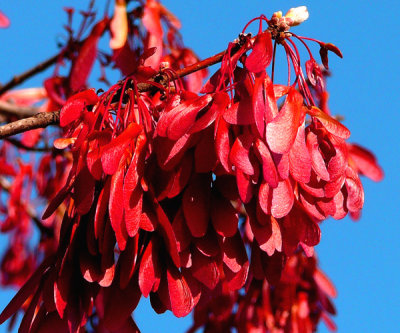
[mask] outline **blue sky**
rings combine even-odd
[[[182,33],[186,45],[190,46],[202,59],[224,49],[229,41],[234,39],[250,19],[261,14],[268,16],[279,9],[284,12],[291,7],[306,5],[310,13],[310,19],[293,31],[298,34],[333,43],[339,47],[344,55],[343,60],[331,55],[330,66],[333,74],[328,83],[332,113],[344,115],[346,124],[352,133],[350,141],[359,143],[373,151],[376,155],[385,172],[385,179],[378,184],[363,178],[365,193],[365,204],[361,220],[356,223],[347,218],[341,221],[327,220],[322,226],[322,239],[317,249],[322,268],[334,281],[339,294],[335,302],[338,312],[335,320],[341,332],[396,332],[400,293],[399,233],[400,229],[398,204],[400,200],[399,133],[400,115],[399,70],[397,66],[400,55],[398,31],[400,27],[398,16],[400,9],[400,1],[394,0],[364,2],[360,0],[311,1],[277,0],[220,1],[168,0],[162,2],[180,18],[183,26]],[[2,46],[0,53],[0,82],[5,82],[14,74],[25,70],[57,52],[56,42],[63,32],[61,26],[66,21],[62,6],[77,6],[82,1],[33,1],[1,1],[0,8],[12,21],[11,28],[0,31]],[[135,317],[142,332],[184,332],[190,323],[190,318],[176,319],[170,314],[159,316],[153,315],[147,301],[141,303]],[[0,308],[4,307],[13,295],[13,291],[0,292]],[[43,75],[27,82],[24,86],[37,86],[42,83]],[[322,324],[320,332],[326,332]],[[94,80],[93,84],[97,89],[98,85]],[[6,331],[2,325],[0,332]]]

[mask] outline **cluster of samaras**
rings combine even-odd
[[[166,63],[159,76],[144,66],[138,66],[134,73],[99,96],[92,90],[85,90],[70,97],[61,111],[60,122],[66,134],[54,143],[59,149],[69,147],[73,157],[72,167],[65,185],[47,208],[43,218],[50,217],[62,202],[68,202],[62,225],[58,250],[42,264],[25,286],[25,299],[36,289],[27,312],[38,307],[35,327],[67,329],[76,332],[89,324],[98,332],[134,332],[138,329],[130,316],[141,296],[149,297],[157,314],[170,309],[178,317],[185,316],[195,308],[194,330],[202,325],[207,332],[225,331],[235,327],[240,332],[264,331],[311,332],[322,317],[330,324],[329,313],[335,313],[329,298],[335,295],[334,289],[316,266],[313,249],[320,239],[319,223],[330,216],[338,220],[349,214],[358,217],[365,201],[359,174],[365,174],[376,180],[382,176],[372,154],[346,142],[350,134],[349,130],[329,114],[322,70],[311,55],[306,64],[306,77],[303,73],[294,37],[306,45],[303,38],[290,33],[287,29],[307,18],[302,8],[283,16],[277,12],[270,20],[260,16],[260,32],[254,37],[242,34],[239,41],[230,44],[219,69],[203,87],[200,94],[186,90]],[[289,70],[294,68],[293,83],[289,76],[287,85],[273,83],[274,48],[281,44],[287,53]],[[335,46],[316,41],[320,44],[323,63],[327,66],[327,51],[340,52]],[[15,305],[2,314],[2,320],[17,310]],[[268,28],[263,32],[262,21],[268,22]],[[271,78],[266,72],[272,66]],[[238,291],[246,287],[246,295]]]

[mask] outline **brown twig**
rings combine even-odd
[[[37,114],[31,117],[7,124],[0,127],[0,139],[27,131],[33,129],[40,128],[44,128],[50,125],[56,125],[59,123],[60,111],[55,111],[53,112],[46,112]],[[225,56],[226,51],[222,51],[222,52],[184,68],[176,71],[173,79],[180,78],[213,65],[222,61],[224,54]],[[147,83],[139,83],[137,87],[140,92],[145,92],[154,89],[154,85]],[[167,79],[161,72],[151,80],[165,84],[166,84]],[[232,54],[238,51],[240,45],[236,43],[236,46],[230,50]]]
[[[25,72],[15,76],[8,82],[0,87],[0,95],[12,88],[20,84],[29,78],[41,72],[57,62],[61,55],[65,56],[66,52],[62,51],[44,61],[32,68]]]
[[[31,147],[27,146],[20,141],[15,139],[9,138],[5,138],[6,141],[10,143],[16,147],[27,151],[42,152],[50,152],[54,150],[55,150],[55,148],[47,147]],[[60,152],[62,152],[61,149]]]
[[[35,115],[31,117],[23,119],[4,125],[0,127],[0,139],[1,139],[30,130],[40,128],[44,128],[50,125],[55,125],[59,123],[60,111],[56,111],[52,112],[42,112]]]
[[[8,102],[2,101],[0,101],[0,114],[4,115],[5,116],[13,116],[18,118],[19,119],[30,117],[38,113],[38,108],[34,107],[19,106]]]
[[[55,55],[40,63],[27,71],[13,77],[10,81],[3,85],[0,85],[0,95],[1,95],[12,88],[22,83],[31,77],[45,70],[58,61],[59,59],[64,58],[70,55],[70,50],[74,47],[78,47],[82,45],[87,40],[85,39],[79,42],[71,42],[66,45],[62,50]]]
[[[183,77],[190,74],[208,67],[218,63],[222,61],[223,56],[225,55],[226,51],[223,51],[213,56],[198,62],[192,65],[190,65],[182,69],[176,71],[176,78]],[[236,48],[232,50],[232,53],[235,53],[240,48]]]
[[[64,58],[69,56],[74,48],[82,46],[88,38],[88,37],[80,41],[70,41],[62,48],[60,52],[35,66],[27,71],[13,77],[10,81],[3,85],[0,85],[0,95],[1,95],[12,88],[22,83],[31,77],[43,71],[48,68],[52,65],[56,63],[59,59]]]

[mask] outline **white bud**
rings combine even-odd
[[[288,25],[295,26],[300,24],[309,18],[309,13],[306,6],[299,6],[301,7],[292,8],[286,13],[285,18],[290,18],[292,22]]]
[[[159,66],[160,68],[160,70],[167,68],[171,67],[170,66],[170,62],[166,61],[162,62],[161,62]]]
[[[273,16],[273,17],[282,18],[282,11],[278,11],[274,13]]]

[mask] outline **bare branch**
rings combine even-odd
[[[30,117],[38,113],[38,108],[34,107],[30,107],[20,106],[7,102],[3,101],[0,100],[0,114],[4,115],[5,116],[14,116],[18,118],[19,119]]]
[[[67,57],[70,53],[70,48],[74,46],[78,47],[84,43],[87,40],[85,39],[79,42],[73,42],[69,43],[59,52],[55,55],[40,63],[27,71],[13,77],[10,81],[3,85],[0,85],[0,96],[7,91],[22,83],[31,77],[45,70],[55,63],[60,59]]]
[[[31,147],[27,146],[20,141],[15,139],[9,138],[5,138],[6,141],[10,143],[16,147],[27,151],[44,152],[50,152],[54,150],[57,151],[62,152],[62,150],[56,150],[55,148],[44,146],[46,147]]]
[[[40,128],[44,128],[50,125],[55,125],[59,123],[60,111],[55,111],[53,112],[42,112],[35,115],[31,117],[23,119],[4,125],[0,127],[0,139],[34,129]]]
[[[62,51],[46,60],[25,72],[15,76],[8,82],[0,87],[0,95],[12,88],[20,84],[29,78],[41,72],[49,67],[55,63],[56,63],[60,56],[64,57],[66,53],[66,52]]]

